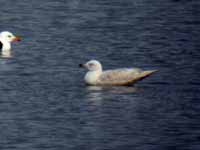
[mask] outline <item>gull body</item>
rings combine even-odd
[[[137,82],[138,81],[143,79],[153,74],[157,70],[150,70],[144,71],[138,68],[129,68],[115,69],[111,70],[103,71],[102,66],[100,62],[96,60],[91,60],[84,64],[80,64],[80,67],[84,67],[84,68],[88,69],[88,71],[85,76],[84,79],[87,84],[92,85],[131,85]]]

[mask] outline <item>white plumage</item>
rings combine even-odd
[[[11,42],[14,42],[21,41],[21,38],[18,36],[13,35],[12,33],[7,31],[4,31],[0,33],[0,45],[1,53],[2,57],[10,57],[11,53]]]

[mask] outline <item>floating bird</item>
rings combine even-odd
[[[84,78],[85,82],[90,85],[117,85],[119,86],[128,85],[126,86],[131,85],[138,81],[139,81],[151,75],[157,71],[158,70],[150,70],[144,71],[138,68],[126,68],[118,69],[103,71],[102,66],[100,62],[96,60],[91,60],[84,64],[80,64],[79,66],[85,68],[89,70],[86,74]]]
[[[4,31],[0,33],[0,45],[1,53],[2,57],[10,57],[11,55],[11,42],[16,42],[21,41],[21,37],[13,35],[12,33],[7,31]]]

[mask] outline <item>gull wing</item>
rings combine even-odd
[[[149,76],[155,72],[157,71],[155,70],[143,71],[137,68],[133,68],[129,69],[120,69],[104,71],[100,77],[99,78],[98,84],[101,85],[130,85]]]

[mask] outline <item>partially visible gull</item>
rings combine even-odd
[[[90,85],[119,85],[117,86],[126,85],[131,85],[138,81],[143,79],[151,75],[157,71],[158,70],[150,70],[144,71],[140,69],[136,68],[126,68],[103,71],[102,68],[102,66],[100,62],[96,60],[91,60],[84,64],[80,64],[79,66],[85,68],[89,70],[86,74],[84,78],[85,82]]]
[[[0,45],[1,53],[2,57],[9,57],[11,54],[11,42],[16,42],[21,41],[21,38],[18,36],[13,35],[12,33],[7,31],[2,31],[4,32],[0,32]]]

